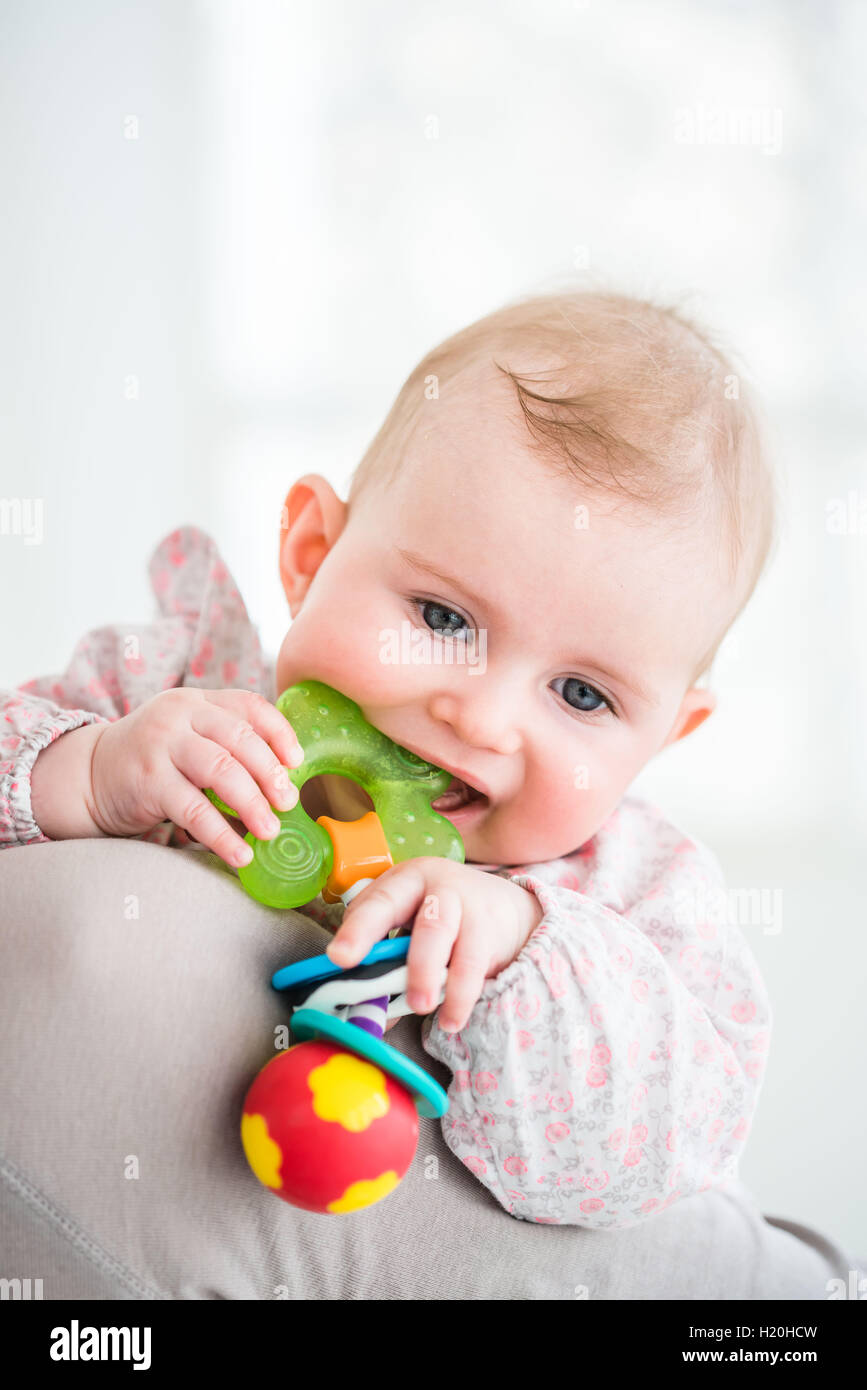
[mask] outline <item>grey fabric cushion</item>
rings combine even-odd
[[[269,978],[277,966],[321,952],[328,937],[303,915],[269,910],[250,900],[213,856],[117,839],[29,845],[0,855],[0,1276],[41,1279],[45,1299],[699,1299],[827,1298],[827,1280],[847,1277],[851,1262],[841,1251],[804,1227],[765,1221],[742,1186],[689,1198],[631,1230],[608,1232],[536,1225],[511,1218],[449,1151],[436,1122],[423,1120],[417,1157],[405,1181],[384,1202],[353,1215],[321,1216],[292,1209],[262,1188],[249,1172],[240,1143],[239,1120],[246,1088],[274,1049],[274,1030],[288,1015]],[[389,1032],[389,1040],[447,1084],[450,1077],[421,1049],[418,1019],[410,1016]]]

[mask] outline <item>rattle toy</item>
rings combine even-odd
[[[383,1040],[387,1020],[412,1011],[406,1000],[408,936],[398,927],[356,966],[342,970],[325,955],[278,970],[271,979],[293,1009],[291,1028],[297,1043],[270,1059],[251,1085],[244,1103],[241,1130],[246,1159],[261,1182],[287,1202],[308,1210],[333,1213],[357,1210],[377,1202],[396,1187],[410,1166],[418,1141],[418,1116],[438,1118],[448,1111],[447,1093],[421,1068]],[[395,744],[366,721],[356,703],[321,682],[305,681],[285,690],[276,704],[292,725],[305,754],[303,765],[287,772],[299,791],[310,778],[329,773],[351,778],[369,794],[375,808],[352,823],[321,816],[314,822],[299,802],[288,812],[276,812],[282,828],[274,840],[262,841],[247,833],[254,860],[239,870],[239,880],[250,895],[269,906],[299,908],[321,892],[326,901],[347,903],[392,864],[425,854],[464,861],[463,842],[449,821],[430,807],[451,782],[451,775]],[[208,796],[224,813],[236,814],[209,789]]]

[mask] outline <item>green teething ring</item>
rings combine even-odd
[[[438,856],[464,863],[463,841],[448,820],[431,809],[430,802],[446,790],[452,775],[397,745],[365,720],[357,704],[322,682],[304,681],[285,690],[276,703],[295,731],[306,757],[300,767],[287,772],[299,791],[310,778],[324,774],[338,774],[356,781],[371,798],[395,863],[421,856]],[[262,841],[249,832],[245,837],[255,853],[252,862],[239,870],[239,881],[250,895],[268,906],[293,909],[313,900],[323,889],[333,866],[333,847],[327,831],[312,820],[299,802],[288,812],[275,811],[283,828],[273,840]],[[209,789],[207,795],[221,811],[237,814]]]

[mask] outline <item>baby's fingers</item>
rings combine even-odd
[[[402,925],[415,912],[424,894],[424,877],[415,864],[410,861],[395,868],[390,868],[371,884],[365,887],[351,903],[333,940],[325,950],[332,962],[347,969],[361,961],[374,945],[394,927]]]
[[[439,1000],[442,976],[461,928],[462,903],[459,894],[450,888],[443,886],[435,892],[427,893],[421,906],[415,916],[408,955],[408,977],[407,1002],[416,1013],[425,1014],[434,1009]]]
[[[455,1032],[464,1027],[484,988],[490,956],[479,937],[463,931],[459,936],[449,964],[445,998],[437,1022],[445,1032]]]
[[[162,798],[165,815],[234,868],[251,862],[252,849],[231,827],[225,818],[200,790],[179,772],[172,772]]]
[[[274,742],[286,752],[285,741],[282,745],[272,734],[273,743],[266,742],[266,735],[235,709],[224,708],[208,699],[195,707],[191,723],[194,733],[222,748],[255,779],[268,805],[286,811],[298,802],[298,790],[290,781],[286,768],[275,751]],[[213,782],[201,783],[212,788],[249,824],[240,807],[230,800]],[[284,721],[292,739],[290,752],[297,748],[291,726]],[[258,834],[254,826],[250,824],[249,829]],[[278,711],[274,711],[278,718],[283,719]]]
[[[269,801],[245,767],[222,745],[194,732],[189,732],[171,751],[171,758],[176,769],[197,789],[207,787],[213,790],[234,812],[258,839],[272,839],[280,830],[280,822],[271,809]]]
[[[240,735],[242,725],[249,725],[271,749],[281,765],[297,768],[303,760],[303,752],[293,726],[280,711],[263,696],[254,692],[236,690],[208,691],[203,709],[215,707],[224,711]]]

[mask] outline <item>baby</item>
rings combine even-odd
[[[305,476],[290,489],[282,515],[278,565],[293,620],[271,672],[237,590],[209,538],[191,527],[172,533],[151,562],[162,619],[149,629],[103,628],[83,639],[65,676],[32,682],[7,695],[0,767],[0,844],[79,836],[144,834],[178,844],[193,838],[234,866],[250,860],[240,829],[270,839],[297,796],[284,771],[302,760],[292,728],[270,702],[291,683],[316,678],[346,693],[389,738],[454,775],[451,788],[433,804],[462,835],[466,864],[425,857],[391,867],[344,908],[316,902],[303,909],[337,930],[327,954],[344,967],[358,962],[391,928],[413,920],[407,998],[420,1015],[435,1009],[447,963],[446,997],[424,1024],[424,1047],[453,1073],[443,1130],[448,1145],[514,1217],[603,1228],[628,1226],[736,1174],[764,1073],[771,1014],[756,963],[739,929],[708,908],[723,890],[717,860],[628,787],[653,754],[696,729],[715,708],[704,680],[721,639],[750,596],[770,548],[774,492],[744,384],[706,336],[677,313],[621,295],[574,292],[526,300],[483,319],[436,348],[411,374],[353,478],[347,502],[320,476]],[[352,819],[364,810],[348,782],[324,777],[304,790],[306,809]],[[202,794],[211,787],[241,818],[233,823]]]

